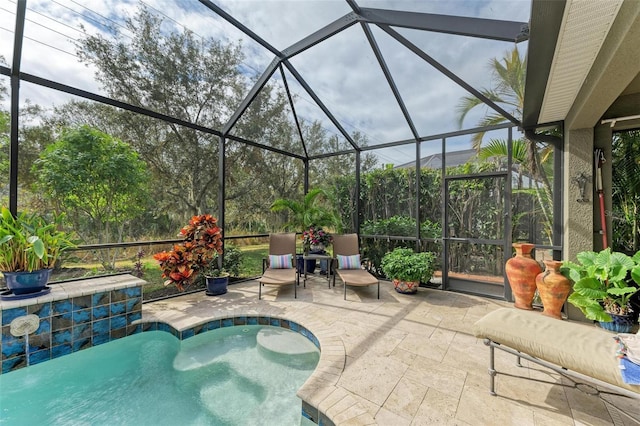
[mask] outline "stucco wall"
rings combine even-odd
[[[610,126],[605,124],[596,126],[594,130],[594,149],[599,148],[604,151],[605,161],[602,167],[603,194],[606,224],[605,226],[607,242],[607,246],[611,246],[612,226],[612,163],[611,159],[612,143],[612,130]],[[601,251],[604,247],[602,231],[599,195],[596,191],[594,178],[594,191],[593,216],[594,232],[593,251]],[[595,166],[595,158],[594,160],[594,168]]]
[[[563,258],[567,260],[576,260],[576,253],[586,250],[592,250],[594,233],[593,220],[594,193],[593,188],[593,163],[594,133],[593,129],[569,130],[565,136],[564,166],[563,175],[563,186],[565,190],[563,212],[563,245],[564,253]],[[586,197],[589,198],[587,202],[579,200],[580,192],[576,179],[582,172],[587,178]]]

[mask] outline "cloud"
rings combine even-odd
[[[105,33],[107,24],[122,27],[125,18],[133,16],[141,3],[165,17],[167,25],[182,30],[187,28],[199,36],[241,43],[245,52],[244,69],[253,76],[259,76],[275,56],[198,2],[163,0],[87,0],[75,2],[52,2],[48,0],[29,0],[22,65],[22,71],[98,93],[100,88],[94,77],[95,70],[78,62],[72,42],[82,36],[77,27],[82,23],[90,33]],[[356,25],[292,58],[291,62],[348,132],[359,131],[368,136],[370,145],[411,138],[411,131],[360,26]],[[465,91],[378,28],[372,25],[372,31],[418,132],[422,136],[457,130],[455,108]],[[226,0],[216,2],[239,21],[278,49],[282,50],[352,11],[344,0]],[[487,87],[491,84],[487,63],[512,48],[513,44],[449,35],[398,29],[397,31],[476,88]],[[521,21],[528,21],[531,1],[427,0],[359,0],[358,5],[366,7]],[[288,82],[296,98],[296,112],[305,120],[320,120],[325,128],[334,134],[339,133],[300,85],[292,80]],[[10,2],[0,14],[0,40],[0,52],[11,64],[12,36],[14,14],[4,12],[16,7]],[[23,84],[21,94],[42,105],[60,104],[69,99],[68,95]],[[465,127],[473,127],[482,111],[465,119]],[[398,164],[406,161],[392,161],[394,150],[387,150],[384,154],[390,162]],[[280,75],[277,71],[272,78],[280,86]]]

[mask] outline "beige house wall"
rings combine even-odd
[[[577,253],[587,250],[592,250],[594,242],[594,195],[595,197],[593,174],[594,129],[569,130],[565,134],[563,178],[564,197],[563,208],[563,260],[570,260],[575,261]],[[567,302],[566,311],[569,319],[578,320],[585,320],[584,315],[577,309]],[[580,189],[576,178],[582,174],[587,177],[587,184],[585,195],[588,201],[580,200]]]
[[[576,261],[576,254],[582,251],[593,249],[593,235],[594,231],[593,222],[593,173],[592,169],[594,144],[593,129],[569,130],[565,135],[563,185],[565,189],[563,211],[563,244],[564,252],[563,259]],[[588,201],[579,200],[580,196],[580,189],[576,179],[582,174],[587,177],[586,197]]]

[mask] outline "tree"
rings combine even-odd
[[[485,97],[498,104],[502,104],[516,119],[521,119],[524,102],[524,94],[526,75],[526,59],[521,60],[517,46],[511,51],[506,53],[502,60],[495,58],[491,60],[493,88],[479,90]],[[469,112],[478,106],[485,105],[481,99],[469,95],[462,98],[457,108],[458,114],[458,123],[461,128],[464,120]],[[477,126],[489,126],[507,122],[506,118],[496,111],[488,114],[479,122]],[[472,140],[474,149],[479,150],[485,132],[476,133]]]
[[[20,202],[23,209],[30,205],[40,207],[39,194],[34,194],[28,191],[35,180],[31,172],[31,167],[44,147],[53,141],[53,134],[50,128],[42,122],[46,111],[26,98],[19,111],[19,125],[18,134],[19,146],[18,179]],[[9,161],[11,118],[9,111],[0,110],[0,196],[3,200],[3,204],[8,204],[9,171],[10,167]],[[0,103],[7,96],[7,90],[0,79]],[[1,64],[4,58],[0,57]]]
[[[208,38],[200,39],[190,31],[167,31],[167,23],[142,6],[133,18],[126,19],[124,27],[134,35],[130,39],[121,35],[118,26],[111,27],[113,37],[109,39],[101,35],[88,35],[78,42],[78,55],[84,61],[95,65],[98,70],[96,78],[112,98],[143,107],[193,123],[216,129],[222,128],[223,118],[231,114],[231,107],[238,104],[246,81],[240,70],[242,58],[239,46],[224,45],[219,41]],[[153,165],[154,179],[163,182],[165,207],[187,217],[206,211],[213,211],[216,204],[218,136],[126,112],[123,130],[127,140],[133,141],[139,154]]]
[[[640,250],[640,130],[614,133],[612,149],[612,179],[613,231],[612,245],[614,250],[624,251],[634,253]]]
[[[34,172],[38,178],[37,187],[59,212],[66,212],[67,216],[85,243],[121,242],[127,225],[145,210],[149,198],[148,189],[149,177],[145,164],[132,149],[129,145],[98,130],[85,126],[64,131],[61,138],[46,148],[34,165]],[[105,268],[112,268],[117,251],[107,252],[101,259]],[[108,258],[113,253],[113,259]]]
[[[290,212],[289,221],[287,225],[296,231],[302,231],[308,229],[312,226],[336,226],[338,222],[332,207],[329,207],[323,203],[327,196],[326,192],[319,188],[310,190],[303,198],[302,202],[290,199],[278,199],[271,205],[271,210],[275,212],[286,211]]]
[[[10,132],[10,115],[8,111],[0,110],[0,197],[2,197],[2,204],[5,205],[4,197],[8,197],[9,169],[9,154]],[[4,80],[0,79],[0,105],[6,96],[7,89],[2,83]],[[0,64],[4,59],[0,56]]]
[[[537,201],[537,209],[542,215],[543,232],[549,244],[552,244],[553,217],[552,212],[552,187],[548,176],[552,175],[549,165],[553,150],[551,145],[544,146],[539,149],[536,142],[525,138],[520,142],[514,141],[514,162],[520,166],[518,171],[519,175],[526,174],[532,180]],[[502,59],[494,58],[490,63],[493,73],[492,77],[493,87],[488,89],[479,90],[484,96],[507,109],[516,119],[521,119],[524,102],[524,94],[526,71],[526,59],[521,59],[517,47],[506,53]],[[478,132],[472,138],[473,147],[480,153],[480,158],[499,157],[506,158],[507,150],[507,143],[503,140],[492,140],[489,146],[482,148],[482,142],[485,132]],[[473,96],[464,96],[458,106],[458,121],[461,126],[468,112],[480,105],[484,105],[481,100]],[[496,112],[491,112],[478,122],[478,126],[488,126],[506,122],[507,118]]]

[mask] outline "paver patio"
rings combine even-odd
[[[376,299],[375,288],[348,288],[345,302],[341,282],[329,289],[323,277],[315,276],[298,289],[298,299],[293,298],[293,288],[263,287],[263,300],[258,300],[258,283],[251,281],[231,285],[227,294],[211,298],[202,292],[143,305],[143,321],[161,320],[180,330],[212,319],[245,315],[274,316],[295,321],[311,330],[320,341],[322,353],[316,371],[299,391],[300,396],[337,424],[424,425],[626,425],[637,424],[600,400],[559,383],[572,383],[556,374],[535,365],[532,369],[516,367],[514,356],[496,351],[496,369],[512,375],[498,375],[496,383],[497,398],[488,393],[488,348],[470,332],[474,322],[490,311],[512,305],[507,302],[421,287],[417,295],[403,295],[395,292],[390,282],[382,281],[380,300]],[[640,409],[636,401],[618,397],[607,397],[618,406],[640,418]]]

